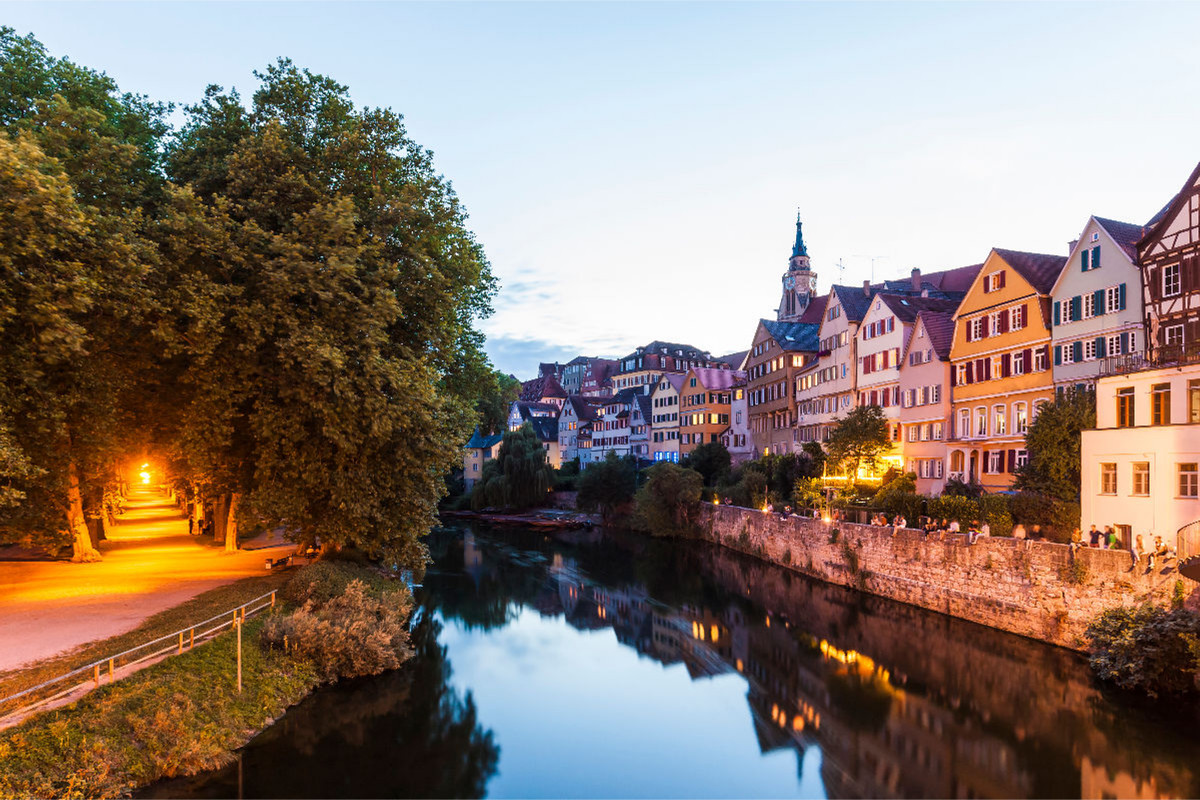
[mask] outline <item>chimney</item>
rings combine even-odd
[[[1068,256],[1073,251],[1078,243],[1078,240],[1071,240],[1068,245]]]
[[[863,287],[864,295],[870,296],[870,280],[863,280]]]
[[[911,280],[912,290],[915,292],[921,292],[921,274],[919,268],[913,268],[911,272]]]

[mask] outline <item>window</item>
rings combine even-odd
[[[920,437],[921,441],[929,441],[931,437],[932,427],[931,423],[927,423],[921,426],[921,430]]]
[[[1131,494],[1137,496],[1148,496],[1150,492],[1149,475],[1149,462],[1134,462],[1132,465],[1132,490]]]
[[[1170,425],[1170,383],[1162,383],[1153,385],[1151,389],[1151,399],[1152,425]]]
[[[1183,334],[1183,324],[1168,326],[1165,330],[1165,343],[1169,346],[1182,346],[1184,337]]]
[[[1084,340],[1083,347],[1083,359],[1086,361],[1095,360],[1097,355],[1096,348],[1096,340],[1092,339]]]
[[[992,292],[1004,288],[1005,284],[1004,275],[1004,271],[1001,270],[985,276],[984,287],[985,292]]]
[[[1163,269],[1162,280],[1162,293],[1164,297],[1178,295],[1180,292],[1180,265],[1177,264],[1168,266]]]
[[[1011,365],[1010,369],[1012,375],[1017,376],[1024,374],[1025,368],[1025,360],[1022,353],[1014,353],[1011,358]]]
[[[984,317],[980,317],[970,321],[968,331],[968,340],[972,341],[976,341],[983,338]]]
[[[908,425],[907,428],[907,442],[913,442],[917,441],[917,425]]]
[[[1022,449],[1016,451],[1015,458],[1015,464],[1018,468],[1025,466],[1028,462],[1028,454],[1026,450]]]
[[[1014,331],[1021,330],[1025,325],[1024,306],[1019,306],[1008,309],[1009,321],[1009,330]]]
[[[1194,423],[1200,422],[1200,380],[1189,380],[1188,385],[1188,423]]]
[[[1106,337],[1106,355],[1111,356],[1119,355],[1123,352],[1122,343],[1123,334],[1114,334]]]
[[[1100,494],[1116,495],[1117,491],[1117,472],[1115,463],[1100,463],[1101,477],[1101,481]]]
[[[987,409],[982,407],[981,407],[976,410],[976,436],[982,438],[987,437]]]
[[[1123,285],[1119,285],[1105,288],[1105,301],[1104,308],[1101,313],[1112,313],[1122,309],[1121,297]]]
[[[993,435],[998,436],[1002,436],[1006,435],[1006,423],[1007,415],[1005,405],[995,405],[993,409]]]
[[[1045,348],[1038,348],[1033,351],[1033,370],[1037,372],[1044,371],[1047,369],[1047,357]]]
[[[1116,399],[1117,403],[1117,427],[1134,427],[1134,422],[1135,405],[1134,402],[1134,389],[1131,387],[1127,387],[1118,390]]]
[[[1083,308],[1082,319],[1088,319],[1096,316],[1096,296],[1093,292],[1083,295]]]
[[[986,454],[988,465],[987,473],[996,474],[1004,472],[1004,451],[991,451]]]
[[[1075,362],[1074,354],[1074,344],[1066,344],[1061,346],[1061,351],[1060,362],[1063,364],[1070,364]]]
[[[966,382],[966,364],[959,364],[956,368],[957,376],[956,381],[957,385],[964,385]]]
[[[1023,435],[1027,432],[1028,426],[1028,417],[1026,404],[1023,402],[1014,403],[1013,418],[1013,428],[1014,434]]]
[[[1178,464],[1179,488],[1179,496],[1184,497],[1197,497],[1200,486],[1200,473],[1197,468],[1197,463],[1182,463]]]
[[[970,438],[970,413],[968,409],[962,409],[959,413],[959,418],[957,434],[959,438]]]

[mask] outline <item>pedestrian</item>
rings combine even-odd
[[[1131,549],[1133,564],[1136,567],[1144,550],[1143,539],[1142,535],[1138,534],[1135,538],[1134,543]]]
[[[1106,548],[1115,550],[1119,548],[1120,542],[1120,538],[1112,527],[1113,526],[1106,526],[1105,528]]]
[[[194,517],[189,516],[188,522],[188,526],[189,536],[194,534],[195,521]]]
[[[1102,534],[1095,524],[1092,524],[1089,533],[1089,546],[1092,547],[1097,548],[1102,546]]]
[[[907,521],[902,514],[898,514],[893,521],[893,531],[892,535],[893,537],[902,529],[907,527]]]
[[[953,535],[958,535],[961,531],[959,520],[955,519],[950,521],[946,531],[945,530],[940,538],[944,541],[946,532],[948,532]]]
[[[1026,537],[1026,531],[1024,525],[1018,522],[1013,528],[1012,533],[1012,537],[1015,539],[1024,540]]]

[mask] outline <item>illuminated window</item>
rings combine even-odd
[[[993,434],[997,436],[1002,436],[1006,435],[1006,422],[1007,418],[1006,407],[1003,405],[995,405],[993,409]]]
[[[1151,396],[1152,425],[1170,425],[1170,383],[1165,383],[1152,385]]]
[[[1134,389],[1131,387],[1126,387],[1118,390],[1116,399],[1117,407],[1117,417],[1116,419],[1117,427],[1134,427],[1135,406]]]

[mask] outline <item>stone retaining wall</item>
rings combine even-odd
[[[1129,551],[1078,548],[1074,552],[1066,545],[989,537],[968,546],[965,535],[947,535],[943,541],[906,528],[893,535],[891,529],[843,522],[831,523],[734,507],[705,505],[702,524],[713,541],[819,579],[1073,649],[1083,649],[1083,633],[1092,618],[1109,607],[1145,602],[1169,603],[1176,591],[1182,591],[1188,605],[1200,609],[1200,584],[1180,576],[1174,560],[1149,571],[1145,558],[1134,567]]]

